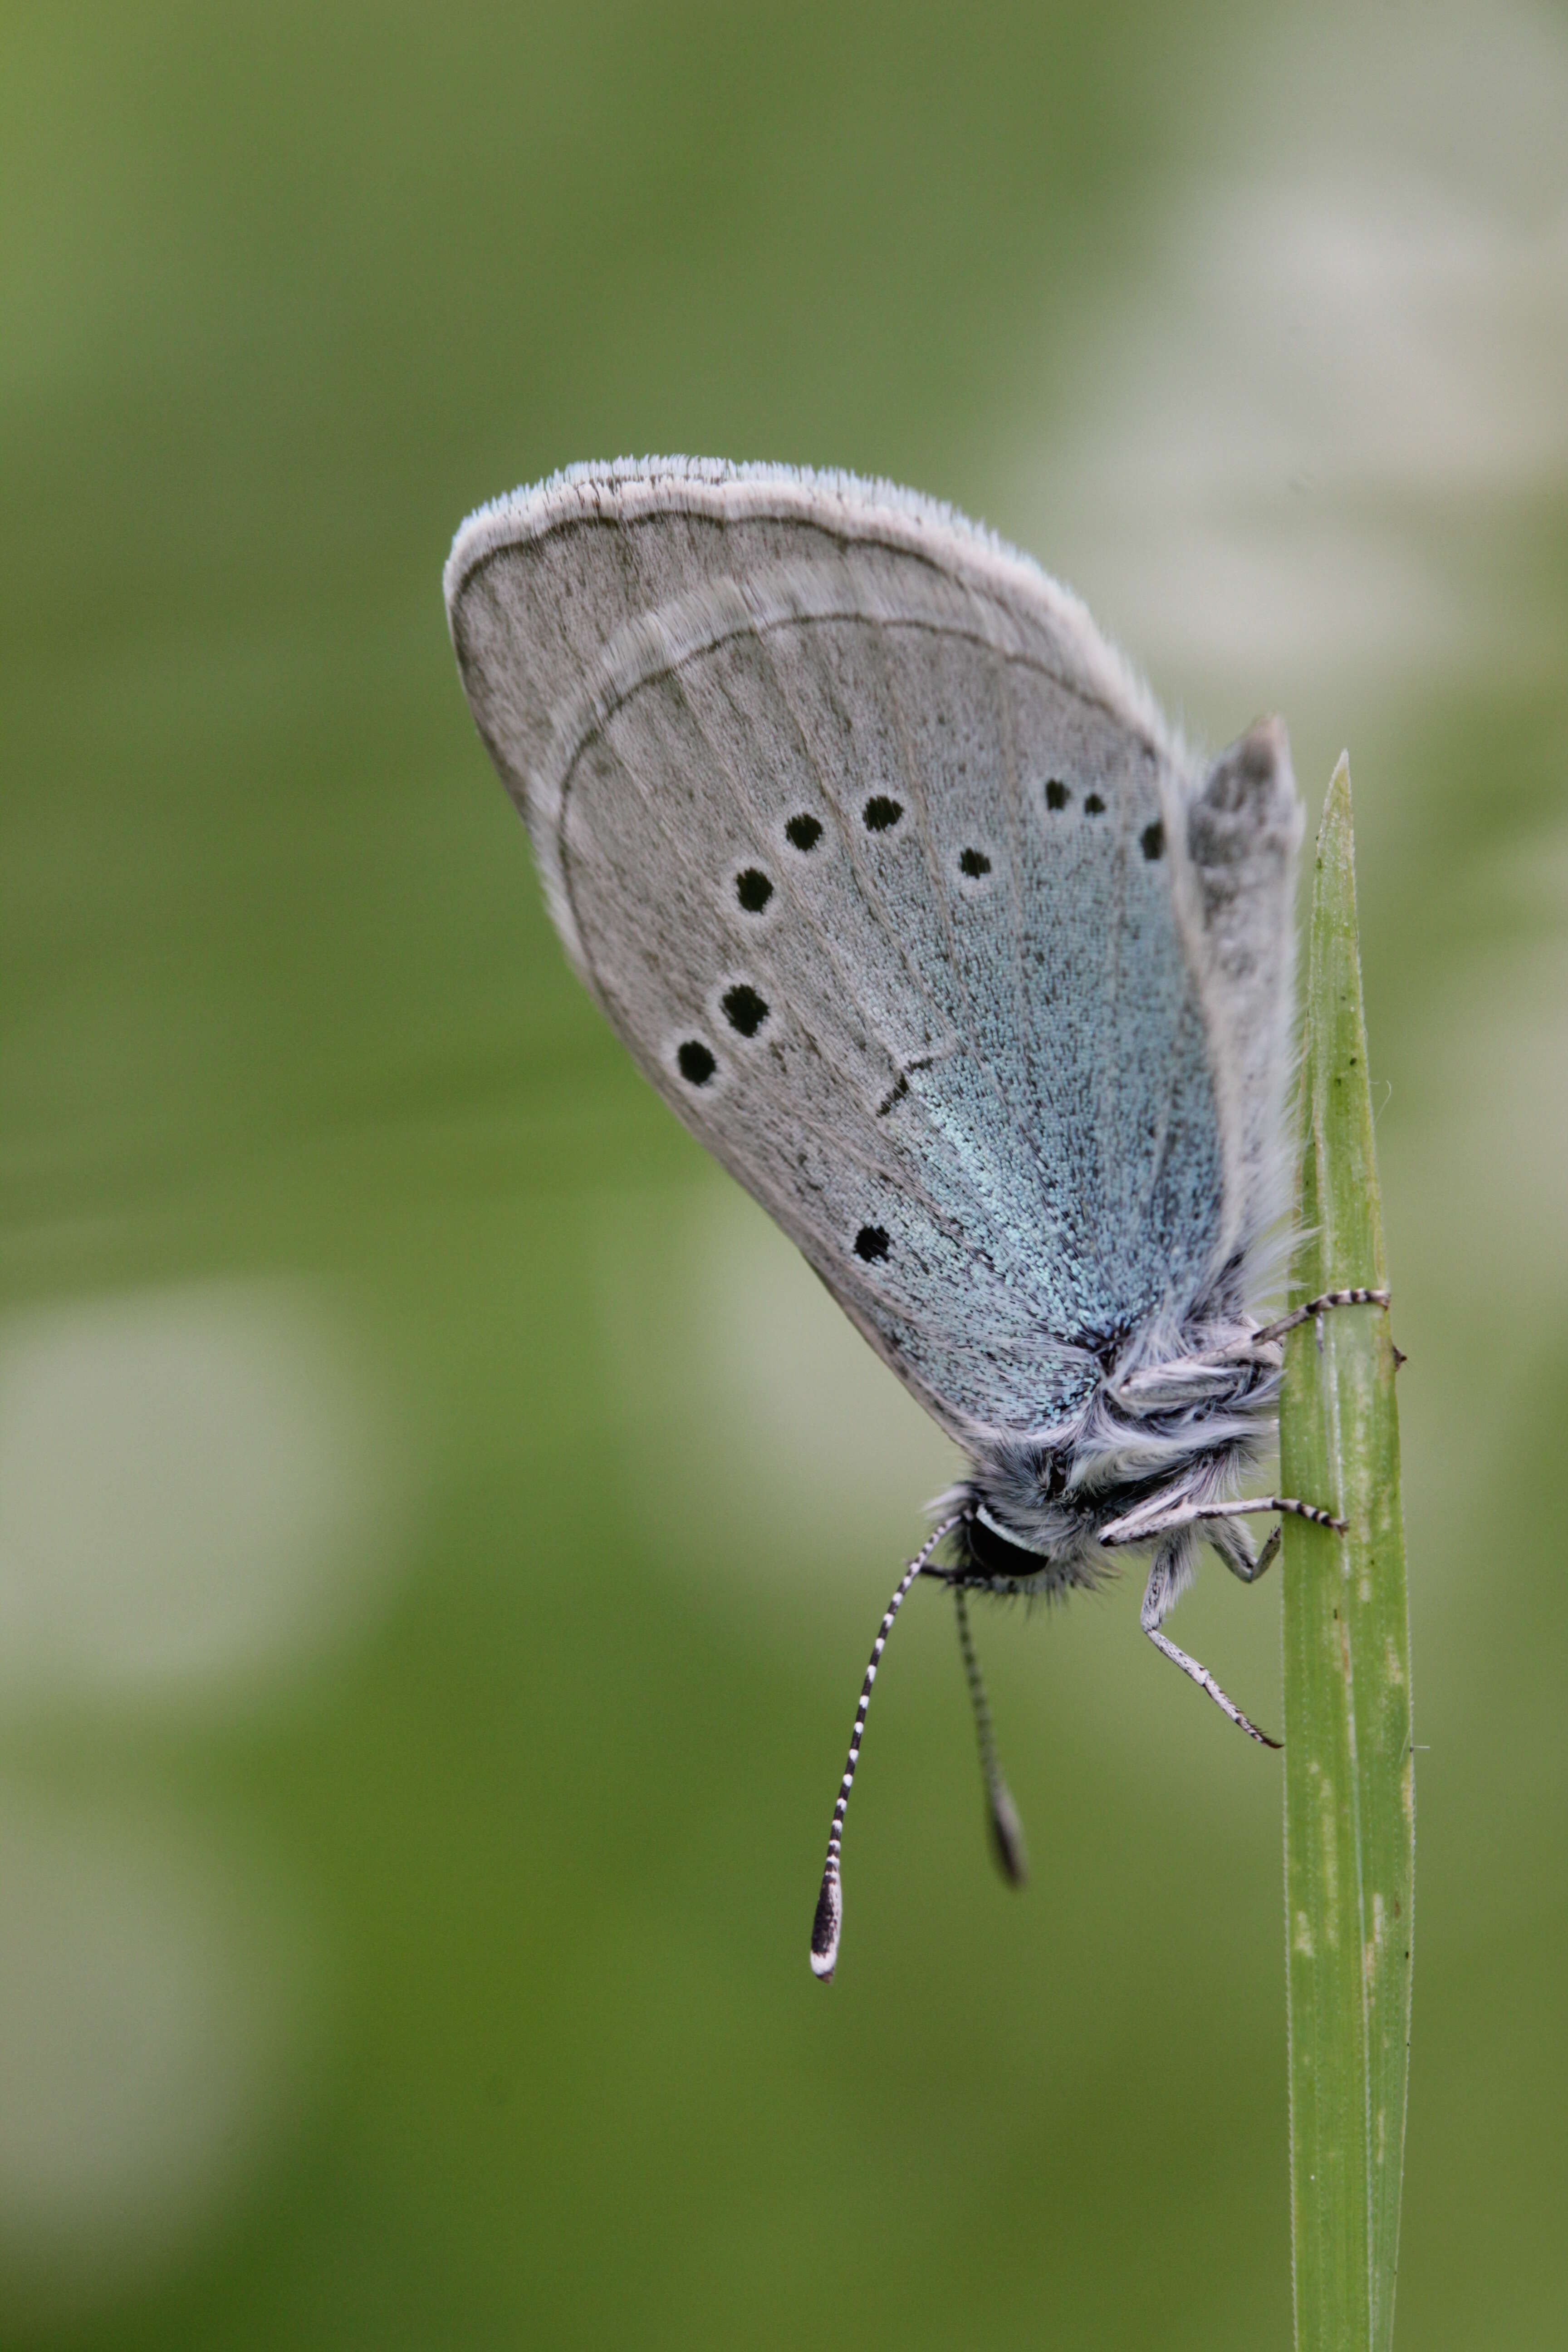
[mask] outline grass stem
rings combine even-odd
[[[1411,1980],[1414,1811],[1409,1643],[1393,1344],[1386,1310],[1361,1305],[1318,1316],[1289,1337],[1281,1423],[1282,1487],[1349,1521],[1345,1536],[1288,1518],[1283,1541],[1285,1830],[1292,2200],[1296,2352],[1388,2352],[1392,2342],[1405,2116]],[[1318,841],[1305,1019],[1298,1248],[1291,1273],[1291,1305],[1335,1289],[1387,1285],[1359,963],[1349,767],[1342,757],[1331,784]]]

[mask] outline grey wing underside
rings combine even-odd
[[[1277,1211],[1279,1094],[1288,1015],[1294,803],[1287,760],[1199,775],[1075,599],[947,510],[853,478],[675,463],[576,471],[479,513],[459,533],[447,571],[447,604],[463,682],[481,731],[528,824],[557,924],[576,964],[643,1069],[693,1131],[776,1217],[868,1338],[961,1444],[1061,1426],[1136,1328],[1180,1321]]]

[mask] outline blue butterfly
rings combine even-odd
[[[1050,1594],[1097,1583],[1125,1548],[1152,1552],[1141,1622],[1150,1638],[1254,1738],[1270,1743],[1162,1626],[1193,1574],[1200,1532],[1244,1581],[1268,1567],[1279,1536],[1254,1553],[1244,1517],[1284,1511],[1340,1524],[1294,1498],[1227,1499],[1237,1474],[1275,1431],[1285,1329],[1309,1313],[1375,1295],[1342,1292],[1266,1326],[1249,1311],[1278,1273],[1288,1185],[1285,1123],[1300,812],[1282,723],[1266,719],[1208,766],[1195,761],[1077,599],[1031,562],[942,505],[853,476],[676,459],[576,467],[479,510],[459,530],[445,574],[452,641],[477,725],[528,826],[555,923],[578,971],[652,1085],[790,1235],[865,1337],[963,1450],[970,1466],[892,1596],[862,1689],[813,1927],[812,1968],[830,1978],[839,1945],[843,1821],[881,1652],[903,1598],[922,1573],[953,1590],[999,1859],[1021,1879],[1024,1846],[996,1758],[965,1608],[966,1592]]]

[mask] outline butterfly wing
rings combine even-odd
[[[482,511],[462,528],[447,571],[447,605],[462,679],[482,734],[529,826],[556,922],[579,970],[654,1086],[790,1234],[868,1338],[963,1444],[1051,1427],[1073,1412],[1130,1330],[1184,1310],[1260,1209],[1264,1145],[1247,1126],[1258,1088],[1244,1046],[1250,999],[1273,988],[1247,814],[1213,812],[1214,887],[1186,845],[1205,787],[1076,599],[947,509],[851,478],[673,461],[578,470]]]
[[[1259,1243],[1281,1238],[1290,1187],[1283,1096],[1289,1069],[1294,964],[1296,861],[1304,824],[1283,724],[1278,718],[1261,721],[1216,759],[1188,799],[1182,846],[1173,870],[1177,912],[1205,1009],[1225,1166],[1224,1213],[1212,1277],[1231,1309],[1248,1302],[1247,1275]]]

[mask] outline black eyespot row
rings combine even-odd
[[[1104,813],[1106,804],[1102,797],[1097,793],[1090,792],[1086,797],[1084,806],[1087,814],[1095,815]]]
[[[885,1228],[868,1224],[860,1228],[854,1244],[855,1254],[868,1264],[883,1260],[889,1255],[889,1237]]]
[[[812,850],[822,836],[823,827],[817,817],[804,812],[789,819],[784,825],[785,837],[797,851],[806,854]]]
[[[1046,799],[1049,809],[1058,812],[1066,808],[1070,796],[1068,787],[1058,779],[1049,779],[1046,785]]]
[[[687,1040],[678,1048],[677,1060],[681,1075],[693,1086],[700,1087],[706,1085],[715,1073],[717,1066],[715,1057],[708,1047],[699,1040]]]
[[[1163,854],[1164,846],[1164,835],[1163,823],[1157,820],[1145,827],[1141,835],[1141,845],[1144,858],[1152,862],[1159,859]]]
[[[867,800],[862,813],[864,824],[868,830],[875,832],[889,831],[898,824],[904,812],[902,804],[889,795],[878,794]]]
[[[736,894],[741,908],[748,913],[758,914],[763,910],[773,894],[773,885],[766,874],[753,867],[743,870],[736,879]]]
[[[962,873],[968,878],[979,878],[992,870],[992,861],[984,853],[973,848],[965,848],[960,855],[958,862]]]

